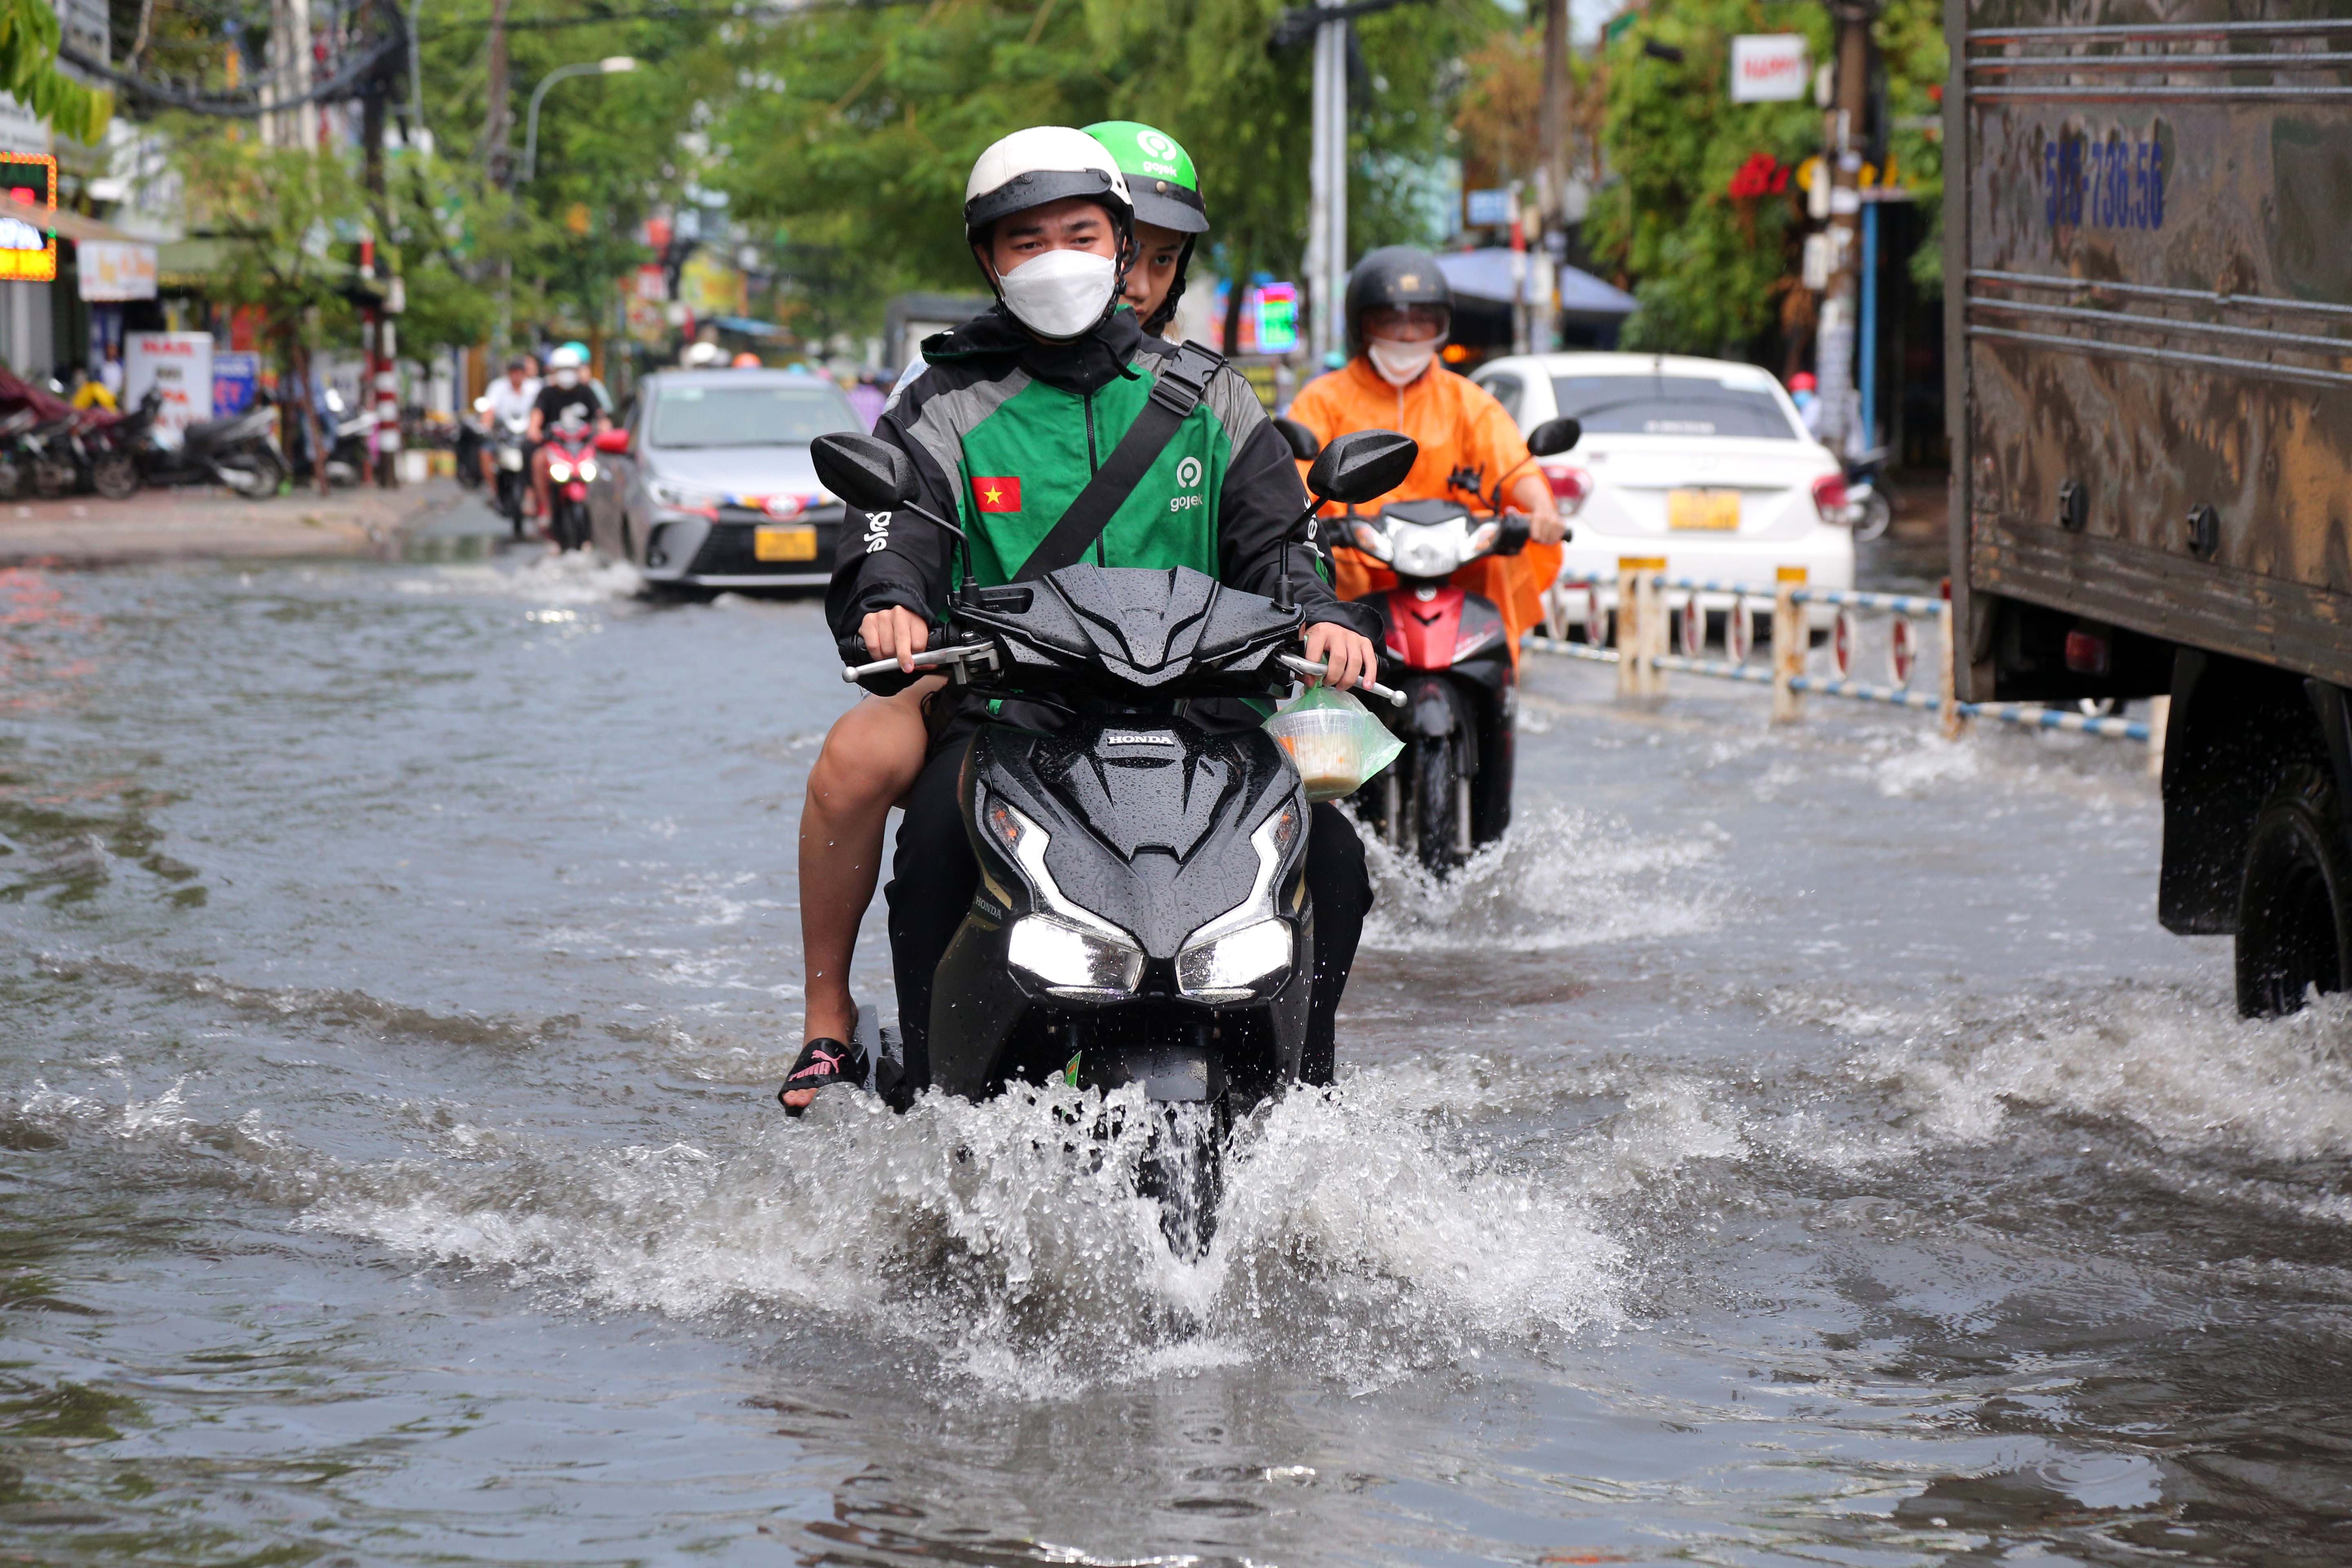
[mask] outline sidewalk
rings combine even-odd
[[[390,492],[370,487],[339,491],[323,498],[309,489],[257,502],[217,489],[145,490],[119,503],[92,496],[0,503],[0,565],[99,566],[174,560],[309,557],[374,558],[395,556],[403,536],[458,502],[466,494],[453,479],[438,479]]]

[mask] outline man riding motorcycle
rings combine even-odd
[[[1387,247],[1368,253],[1351,273],[1343,307],[1351,357],[1344,366],[1318,378],[1302,390],[1286,413],[1325,444],[1348,432],[1373,428],[1398,430],[1418,441],[1421,454],[1404,485],[1374,503],[1470,499],[1447,482],[1459,472],[1475,474],[1479,497],[1529,458],[1528,449],[1510,416],[1489,393],[1442,366],[1437,356],[1450,328],[1453,299],[1435,257],[1410,247]],[[1453,584],[1492,600],[1503,615],[1515,664],[1520,636],[1542,620],[1541,595],[1559,574],[1565,529],[1545,476],[1530,466],[1503,487],[1507,508],[1528,515],[1530,543],[1517,556],[1489,555],[1457,570]],[[1395,574],[1356,550],[1342,545],[1332,552],[1338,588],[1344,598],[1354,600],[1395,587]]]
[[[923,676],[898,694],[860,701],[835,722],[811,772],[802,818],[799,859],[805,986],[804,1039],[847,1038],[856,1012],[846,976],[859,925],[876,889],[887,817],[919,773],[929,742],[923,707],[947,678]],[[1137,206],[1138,260],[1125,276],[1123,299],[1150,332],[1160,333],[1173,317],[1194,238],[1209,223],[1190,159],[1166,133],[1130,122],[1106,122],[1094,129],[1113,133],[1104,146],[1127,177]],[[1179,192],[1137,191],[1138,183],[1156,185],[1172,166]],[[787,1110],[805,1108],[814,1090],[788,1090]],[[927,370],[919,362],[902,387]],[[1157,138],[1147,153],[1140,140],[1145,134]]]
[[[533,400],[528,437],[533,448],[530,459],[533,489],[541,519],[552,518],[550,491],[549,455],[543,446],[549,432],[572,414],[601,434],[610,424],[593,388],[584,383],[584,357],[567,344],[550,353],[547,381]]]
[[[1094,529],[1086,557],[1108,566],[1188,566],[1249,590],[1268,593],[1284,574],[1306,613],[1305,650],[1342,688],[1370,676],[1372,614],[1341,603],[1317,574],[1312,550],[1293,528],[1307,501],[1288,452],[1244,381],[1202,350],[1176,351],[1145,335],[1120,287],[1137,259],[1130,182],[1101,143],[1067,127],[1036,127],[1003,139],[982,153],[967,184],[966,237],[999,303],[972,322],[925,342],[926,373],[902,385],[874,433],[908,454],[920,480],[922,503],[966,528],[980,584],[1011,581],[1106,464],[1118,463],[1129,429],[1163,381],[1198,395],[1159,451],[1134,454],[1143,469]],[[902,1034],[910,1069],[925,1060],[932,975],[978,886],[956,791],[964,752],[990,713],[970,700],[937,694],[927,705],[929,745],[907,796],[887,898]],[[851,511],[827,611],[846,658],[896,658],[909,674],[952,582],[946,539],[917,520]],[[1360,842],[1342,816],[1318,806],[1310,826],[1306,879],[1318,911],[1307,1077],[1329,1079],[1333,1013],[1370,898]],[[861,1053],[846,1043],[845,941],[824,977],[812,928],[810,1037],[782,1096],[795,1111],[824,1084],[863,1077]],[[859,843],[813,868],[807,826],[803,832],[803,913],[848,891],[869,898],[877,866]],[[809,784],[812,815],[846,793],[826,767],[843,739],[838,728]],[[886,741],[904,698],[860,704],[851,717],[881,708],[870,740]],[[819,984],[835,993],[831,1018],[819,1014]],[[896,793],[865,797],[886,813]]]
[[[528,422],[533,404],[541,392],[541,384],[529,377],[526,362],[519,356],[508,361],[503,377],[492,383],[485,393],[487,427],[493,435],[514,419]],[[484,441],[478,457],[484,483],[495,495],[497,450],[495,441]]]

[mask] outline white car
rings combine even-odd
[[[1703,358],[1632,353],[1564,353],[1498,358],[1480,367],[1471,378],[1498,399],[1525,433],[1557,416],[1576,417],[1584,433],[1573,450],[1538,461],[1572,530],[1559,584],[1546,596],[1555,636],[1590,618],[1595,595],[1570,584],[1584,578],[1603,579],[1597,601],[1603,613],[1613,610],[1621,559],[1664,559],[1667,576],[1739,584],[1769,599],[1783,569],[1799,568],[1813,586],[1851,588],[1855,552],[1841,464],[1809,431],[1776,378],[1756,366]],[[1731,608],[1734,595],[1703,594],[1701,606],[1718,616]],[[1835,611],[1817,605],[1811,611],[1815,626],[1828,626]],[[1668,591],[1667,605],[1679,609],[1687,595]]]

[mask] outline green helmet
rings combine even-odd
[[[1156,334],[1172,319],[1185,288],[1188,267],[1198,237],[1211,227],[1192,161],[1172,136],[1134,121],[1098,121],[1083,129],[1108,151],[1126,179],[1132,198],[1135,220],[1183,235],[1185,239],[1169,293],[1160,309],[1142,326]]]
[[[1189,235],[1205,233],[1210,227],[1192,162],[1179,143],[1163,132],[1136,121],[1115,121],[1094,123],[1083,130],[1104,146],[1127,179],[1137,221]]]

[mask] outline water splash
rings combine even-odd
[[[1692,873],[1706,870],[1721,845],[1720,834],[1667,838],[1638,835],[1619,818],[1551,805],[1524,807],[1505,837],[1481,849],[1447,878],[1436,878],[1366,828],[1362,835],[1377,897],[1363,939],[1372,949],[1414,951],[1486,948],[1503,942],[1520,949],[1560,949],[1612,942],[1692,934],[1715,928],[1726,912],[1727,895]]]
[[[978,1104],[934,1097],[898,1118],[861,1096],[831,1097],[803,1124],[762,1120],[728,1153],[681,1144],[589,1155],[513,1132],[488,1161],[478,1136],[422,1159],[274,1174],[266,1184],[312,1194],[301,1224],[364,1238],[444,1265],[503,1271],[593,1308],[845,1320],[920,1345],[979,1384],[1027,1396],[1063,1397],[1097,1385],[1238,1362],[1286,1363],[1366,1388],[1505,1342],[1613,1321],[1625,1258],[1565,1185],[1493,1171],[1435,1137],[1415,1092],[1368,1072],[1339,1095],[1293,1094],[1237,1131],[1214,1244],[1197,1264],[1171,1255],[1155,1205],[1136,1196],[1135,1171],[1149,1144],[1141,1102],[1105,1101],[1058,1086]],[[296,1156],[283,1147],[248,1143],[245,1157],[273,1164]]]

